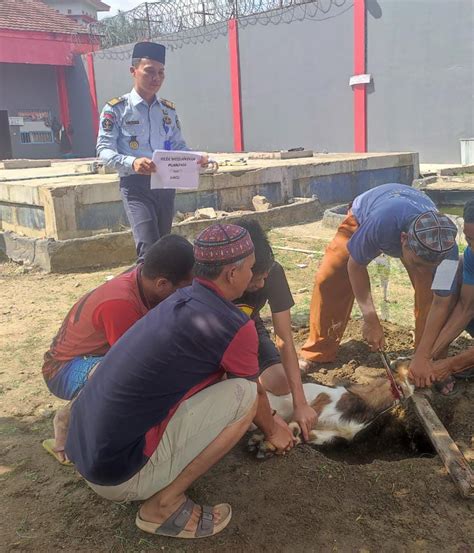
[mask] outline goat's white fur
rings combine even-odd
[[[329,443],[338,437],[351,441],[363,428],[368,426],[371,421],[361,422],[350,418],[340,409],[336,407],[343,395],[349,392],[344,386],[330,387],[312,383],[307,383],[302,385],[309,405],[322,393],[329,397],[328,401],[324,402],[315,427],[310,431],[308,443],[320,445]],[[291,394],[276,396],[271,393],[267,392],[270,405],[289,425],[298,441],[301,441],[300,437],[301,431],[299,426],[296,422],[292,422],[293,412],[293,403]],[[393,364],[396,368],[396,378],[403,391],[404,398],[413,394],[414,388],[407,379],[408,369],[407,358],[401,358]],[[256,433],[249,439],[249,448],[259,450],[257,457],[265,457],[268,452],[275,449],[266,441],[262,433]],[[389,408],[392,400],[394,405],[399,402],[393,400],[388,380],[381,380],[387,383],[382,395]],[[367,388],[367,393],[371,388],[370,383]]]
[[[341,386],[333,388],[317,384],[307,383],[302,385],[308,404],[310,404],[315,400],[317,396],[323,393],[330,397],[331,402],[327,405],[325,405],[320,415],[316,426],[311,433],[309,442],[318,445],[332,441],[335,437],[342,437],[349,440],[353,438],[366,424],[353,421],[342,421],[341,418],[342,413],[335,407],[343,394],[347,392],[346,388]],[[267,394],[271,408],[276,410],[279,415],[287,422],[292,421],[293,409],[293,404],[292,395],[276,396],[268,392]]]

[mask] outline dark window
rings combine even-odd
[[[53,143],[53,137],[52,132],[48,131],[32,131],[28,132],[20,132],[21,139],[21,143],[26,144],[30,144]]]

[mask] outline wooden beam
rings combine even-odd
[[[425,396],[419,393],[414,393],[411,398],[414,408],[424,428],[461,495],[466,498],[474,498],[474,474],[468,462],[463,455],[436,414]]]

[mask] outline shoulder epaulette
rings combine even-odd
[[[175,104],[172,102],[168,100],[162,98],[161,100],[160,98],[161,103],[166,107],[170,109],[175,110],[176,108]]]
[[[123,97],[114,97],[106,103],[112,107],[113,107],[125,101],[125,98]]]

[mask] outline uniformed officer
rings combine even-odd
[[[111,99],[102,110],[97,145],[97,152],[101,159],[117,169],[120,177],[120,188],[125,210],[131,226],[139,260],[142,260],[148,248],[162,236],[170,232],[173,218],[175,189],[150,189],[150,175],[157,169],[151,158],[154,150],[189,150],[181,133],[180,123],[173,103],[157,96],[165,77],[165,46],[156,43],[142,42],[136,44],[133,50],[131,72],[134,82],[134,87],[131,92],[120,97]],[[206,167],[208,160],[207,156],[202,156],[199,163]]]

